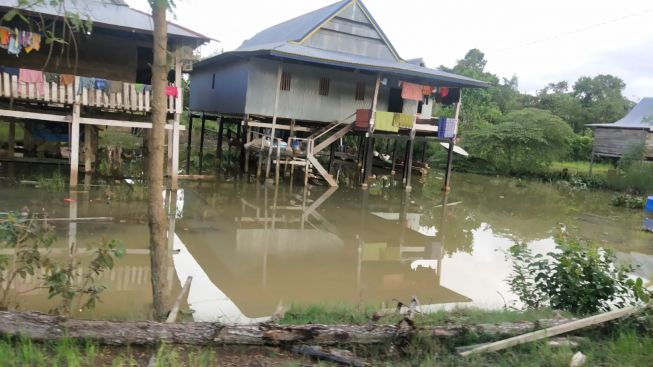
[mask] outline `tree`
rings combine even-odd
[[[153,299],[153,315],[155,319],[161,320],[165,318],[167,309],[167,284],[166,269],[168,265],[169,257],[166,238],[167,226],[163,200],[161,192],[164,187],[163,179],[165,132],[165,128],[167,109],[167,101],[165,93],[167,70],[167,27],[166,12],[172,4],[169,0],[148,0],[152,10],[153,26],[152,100],[152,127],[148,141],[148,151],[149,155],[147,164],[148,184],[148,221],[150,237],[149,246],[150,246],[151,280]]]
[[[484,159],[491,163],[501,172],[510,173],[537,172],[554,160],[562,158],[568,154],[569,144],[573,132],[566,122],[547,111],[531,108],[527,108],[506,114],[500,123],[494,125],[490,124],[480,124],[465,133],[463,143],[469,149],[471,154]]]
[[[625,87],[625,83],[619,78],[615,76],[602,74],[594,77],[582,77],[577,80],[573,87],[572,94],[579,102],[583,109],[583,124],[596,123],[606,123],[613,122],[623,117],[633,105],[630,101],[625,98],[622,93]]]

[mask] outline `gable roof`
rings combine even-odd
[[[193,66],[197,70],[211,65],[226,64],[238,59],[254,56],[284,59],[372,72],[380,72],[410,81],[435,86],[463,88],[488,87],[487,83],[455,74],[428,68],[405,61],[398,56],[396,51],[369,12],[360,0],[343,0],[287,21],[266,29],[258,33],[235,50],[230,52],[226,52],[201,61]],[[394,59],[384,59],[307,46],[303,43],[324,25],[350,6],[358,5],[367,19],[379,34],[383,43],[394,53]]]
[[[60,6],[50,5],[47,1],[42,4],[32,5],[23,9],[27,12],[39,13],[57,17],[61,17],[66,13],[78,13],[82,19],[90,19],[94,25],[106,25],[130,31],[137,31],[151,33],[153,30],[153,24],[151,15],[129,7],[123,0],[88,0],[84,1],[78,0],[63,0],[65,6]],[[173,23],[168,22],[168,34],[174,36],[190,38],[205,42],[210,40],[210,38],[199,33]],[[20,0],[0,0],[0,8],[14,8],[19,7]]]
[[[617,128],[645,129],[653,131],[653,97],[648,97],[642,99],[628,114],[621,119],[613,123],[605,124],[590,124],[586,126],[594,127]]]
[[[351,0],[343,0],[338,2],[299,16],[273,26],[259,32],[249,39],[244,41],[238,49],[249,48],[271,43],[286,42],[294,41],[298,42],[323,23],[353,1]]]

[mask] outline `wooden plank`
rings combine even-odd
[[[130,83],[124,83],[123,86],[123,92],[122,96],[123,98],[122,102],[122,106],[124,109],[128,109],[130,97],[129,98],[129,93],[131,89],[130,87]]]
[[[18,80],[17,76],[13,75],[11,77],[11,96],[15,98],[19,97],[18,88]]]
[[[134,84],[130,84],[130,99],[128,107],[129,110],[137,110],[137,106],[138,98],[136,92],[135,86]]]
[[[44,84],[44,94],[41,96],[44,101],[46,102],[50,102],[51,88],[51,84],[46,82]]]
[[[295,125],[294,128],[289,125],[280,124],[276,124],[276,129],[283,130],[289,130],[294,129],[294,131],[311,132],[314,130],[306,127],[304,127]],[[248,121],[247,124],[248,127],[254,127],[271,128],[273,124],[256,121]]]
[[[35,83],[23,83],[23,85],[25,85],[27,89],[27,98],[31,100],[35,100],[36,98],[37,93],[36,92],[36,87]]]
[[[19,118],[23,118],[39,120],[57,122],[71,122],[71,119],[70,115],[59,115],[40,113],[21,111],[0,109],[0,116],[12,117]]]
[[[76,187],[78,182],[79,151],[79,142],[80,108],[80,104],[73,104],[73,111],[71,128],[70,139],[70,179],[69,184],[71,188]]]
[[[84,105],[88,105],[88,92],[87,88],[84,87],[82,90],[82,99],[81,104]]]
[[[82,124],[96,125],[101,126],[120,127],[141,128],[148,129],[153,125],[149,122],[140,122],[117,120],[108,120],[104,119],[90,118],[82,117],[79,122]],[[173,128],[173,124],[166,124],[164,129],[169,130]],[[182,131],[187,130],[185,126],[180,125],[178,130]],[[0,115],[3,115],[3,110],[0,110]],[[69,118],[68,115],[64,117]]]
[[[145,105],[145,109],[148,113],[151,109],[151,93],[148,89],[146,92],[145,90],[145,102],[144,100]]]
[[[167,111],[168,113],[172,113],[174,110],[174,100],[172,96],[167,96]]]
[[[3,96],[6,97],[11,97],[11,79],[8,73],[4,72],[3,74],[2,72],[2,78],[3,86],[2,84],[3,90]]]
[[[80,91],[80,77],[76,76],[73,84],[67,86],[68,103],[72,104],[75,100],[79,104],[81,100],[81,95],[76,93],[79,89]]]
[[[139,93],[138,94],[138,111],[143,111],[144,109],[144,103],[143,99],[144,97],[144,93],[143,91]]]
[[[565,333],[612,320],[630,315],[636,312],[638,308],[630,306],[624,308],[615,310],[608,312],[563,324],[521,335],[491,343],[484,344],[460,353],[461,356],[466,356],[483,352],[490,352],[497,351],[521,344]]]
[[[59,102],[61,103],[65,103],[66,101],[66,86],[65,86],[62,84],[60,84],[59,87]]]
[[[178,114],[182,114],[183,112],[183,95],[182,90],[181,88],[177,88],[178,97],[176,99],[176,113]]]
[[[167,323],[171,323],[176,322],[177,317],[184,297],[189,291],[191,284],[192,280],[192,276],[188,276],[183,287],[182,288],[169,314],[166,320]]]

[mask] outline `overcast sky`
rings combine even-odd
[[[653,0],[537,0],[458,0],[454,1],[434,0],[363,0],[365,4],[403,58],[424,57],[428,67],[451,66],[471,48],[478,48],[484,52],[488,61],[487,70],[502,77],[519,76],[520,90],[533,93],[550,82],[566,80],[572,83],[580,76],[607,73],[621,77],[627,84],[625,96],[636,101],[646,96],[653,96]],[[232,50],[259,31],[278,23],[335,2],[334,0],[245,0],[227,1],[205,0],[175,0],[177,5],[174,15],[176,22],[220,41],[217,49]],[[147,0],[127,0],[131,6],[144,10],[148,9]]]

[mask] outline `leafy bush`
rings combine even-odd
[[[477,124],[465,133],[463,144],[469,149],[471,154],[488,161],[501,172],[510,174],[539,172],[554,160],[566,157],[568,153],[570,140],[573,135],[572,129],[561,119],[546,111],[532,108],[528,108],[507,113],[501,122],[495,125],[487,124]]]
[[[645,199],[640,197],[621,193],[623,194],[618,194],[614,195],[611,201],[611,205],[618,207],[623,207],[633,209],[643,209],[645,205]]]
[[[557,249],[544,255],[540,254],[534,255],[526,245],[515,245],[511,247],[507,257],[513,262],[513,272],[507,280],[512,292],[518,296],[526,308],[536,308],[547,307],[571,312],[575,314],[591,314],[600,311],[607,311],[614,307],[623,307],[627,304],[635,304],[639,301],[648,302],[649,292],[644,288],[641,278],[633,279],[627,277],[635,268],[617,264],[613,251],[597,247],[580,240],[560,237],[556,239]]]
[[[588,161],[591,157],[594,138],[590,135],[584,135],[574,134],[570,140],[570,149],[568,159],[572,161]]]
[[[126,251],[115,241],[100,244],[92,250],[94,256],[85,267],[80,260],[66,258],[58,261],[48,253],[55,241],[54,230],[46,222],[29,216],[27,209],[22,214],[10,213],[0,220],[0,249],[5,250],[0,256],[0,309],[9,309],[14,303],[14,298],[20,293],[15,290],[15,282],[20,279],[25,280],[30,276],[34,277],[37,288],[42,287],[48,288],[49,298],[60,296],[60,303],[51,313],[70,315],[75,309],[92,309],[99,300],[100,293],[104,290],[103,286],[96,284],[96,280],[101,276],[104,271],[112,269],[114,265],[114,259],[122,257]]]

